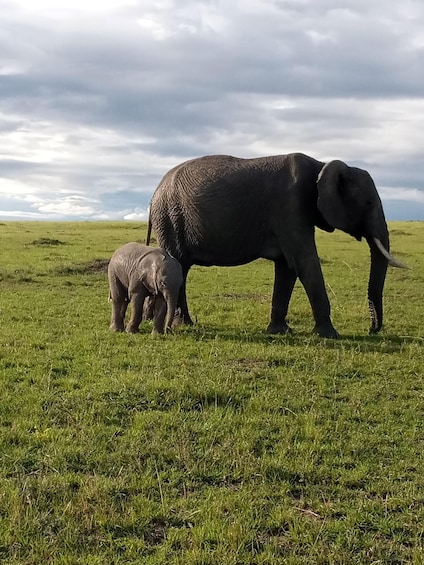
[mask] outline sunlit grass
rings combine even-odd
[[[110,311],[105,265],[114,250],[127,241],[144,240],[146,226],[133,223],[5,223],[1,225],[0,300],[1,332],[0,373],[0,561],[11,565],[30,564],[234,564],[423,563],[424,480],[423,449],[423,341],[424,223],[392,223],[392,252],[411,267],[411,271],[389,270],[385,292],[385,328],[381,334],[370,337],[366,295],[369,266],[368,247],[341,233],[316,235],[332,309],[334,325],[342,335],[341,340],[324,340],[312,335],[312,315],[303,288],[296,286],[289,314],[293,336],[266,335],[272,289],[272,264],[262,260],[239,268],[193,268],[189,276],[189,302],[196,326],[179,328],[173,335],[152,337],[147,323],[138,335],[113,334],[108,330]]]

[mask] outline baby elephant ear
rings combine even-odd
[[[159,292],[157,277],[158,277],[158,271],[156,263],[153,263],[150,267],[143,270],[141,277],[141,279],[144,285],[148,290],[148,291],[156,296]]]
[[[349,224],[349,211],[343,199],[343,192],[350,174],[350,168],[343,162],[339,160],[333,160],[324,165],[319,174],[317,181],[318,196],[317,207],[328,224],[337,229],[346,230]]]

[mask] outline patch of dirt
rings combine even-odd
[[[54,246],[65,245],[65,242],[63,242],[57,239],[47,238],[40,238],[40,239],[32,241],[31,245],[40,246]]]
[[[83,274],[98,274],[107,273],[109,259],[95,259],[89,262],[67,267],[61,267],[57,269],[57,273],[62,275]]]

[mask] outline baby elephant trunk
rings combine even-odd
[[[164,328],[164,332],[166,333],[172,330],[172,326],[174,319],[177,305],[177,301],[178,293],[172,292],[169,297],[165,297],[167,310],[166,313]]]
[[[163,300],[163,312],[160,316],[162,323],[162,329],[161,333],[165,333],[172,330],[172,327],[178,303],[179,292],[183,282],[182,269],[180,263],[172,257],[166,256],[168,257],[164,257],[163,270],[158,270],[155,284],[156,286],[155,291],[158,297],[162,292]]]

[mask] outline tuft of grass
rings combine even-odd
[[[369,336],[366,294],[369,265],[369,249],[341,233],[316,235],[336,328],[343,334],[340,340],[327,340],[311,335],[312,315],[303,289],[296,284],[290,310],[291,336],[266,335],[272,289],[273,265],[263,260],[238,268],[193,267],[188,280],[188,298],[196,325],[177,328],[172,335],[151,337],[151,323],[144,323],[136,336],[109,332],[110,309],[106,268],[113,251],[127,241],[144,239],[147,225],[127,222],[62,223],[6,222],[2,227],[0,299],[0,561],[12,565],[48,563],[61,564],[236,565],[406,563],[422,563],[424,510],[423,416],[423,345],[422,286],[424,279],[424,223],[391,223],[393,253],[410,265],[411,272],[389,269],[385,292],[385,327],[381,334]],[[43,238],[68,242],[64,245],[30,245]]]

